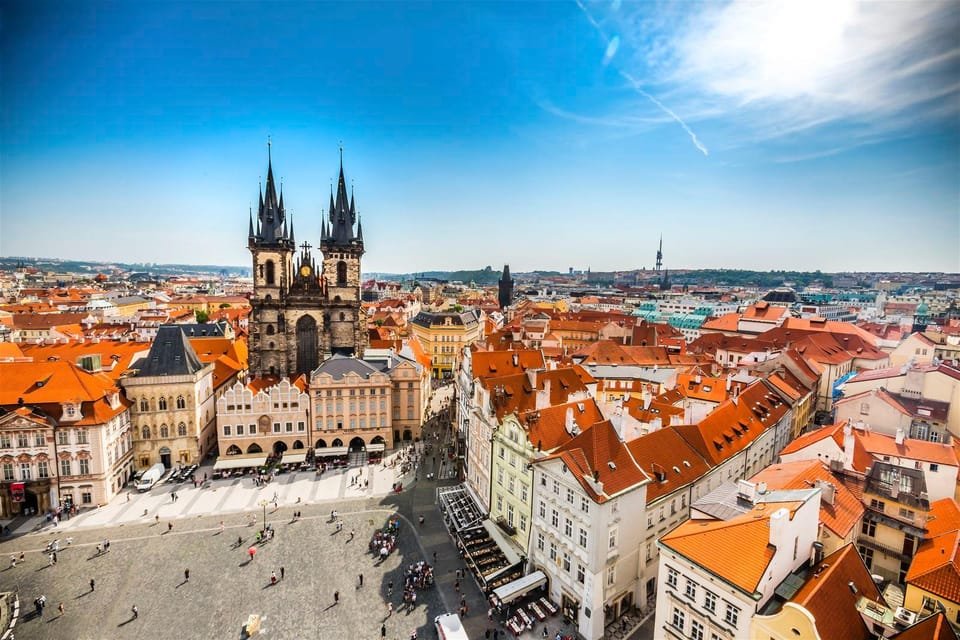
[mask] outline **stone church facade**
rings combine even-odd
[[[317,263],[308,243],[296,246],[293,219],[286,214],[282,190],[278,195],[269,158],[266,185],[261,189],[256,224],[251,213],[248,236],[248,247],[252,254],[254,287],[249,324],[250,373],[255,376],[286,376],[292,379],[301,374],[309,374],[324,360],[334,354],[362,356],[368,344],[365,313],[361,309],[361,258],[364,253],[362,226],[357,216],[353,193],[348,196],[341,157],[336,196],[331,192],[328,215],[322,222],[320,245],[322,260]]]

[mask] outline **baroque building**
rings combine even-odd
[[[252,254],[254,291],[251,301],[250,332],[250,371],[254,376],[283,375],[295,380],[298,375],[311,372],[326,358],[333,354],[362,356],[367,344],[366,318],[361,308],[360,260],[364,252],[362,226],[358,218],[353,194],[347,195],[341,152],[341,160],[336,195],[331,191],[328,216],[322,223],[320,246],[323,260],[317,265],[308,242],[296,247],[292,216],[288,218],[281,189],[278,195],[270,156],[265,188],[261,188],[256,225],[251,212],[248,235],[248,247]]]

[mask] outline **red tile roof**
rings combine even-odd
[[[636,462],[651,479],[651,483],[647,487],[647,504],[699,479],[709,472],[711,468],[707,461],[674,430],[669,428],[657,430],[628,442],[627,446]]]
[[[958,522],[958,507],[953,499],[937,500],[931,504],[929,516],[935,523],[932,528],[935,534],[922,541],[915,554],[906,577],[906,583],[927,591],[954,603],[960,603],[960,557],[958,557],[958,545],[960,545],[960,529],[954,527]]]

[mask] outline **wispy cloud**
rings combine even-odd
[[[815,141],[828,126],[834,134],[842,124],[852,139],[820,141],[824,149],[794,156],[822,157],[876,138],[896,136],[919,125],[937,121],[956,122],[960,109],[960,50],[956,36],[960,29],[960,4],[952,1],[894,2],[862,2],[855,0],[764,1],[748,0],[703,4],[589,3],[574,1],[608,46],[603,63],[613,65],[634,91],[644,96],[683,127],[699,150],[708,153],[694,131],[709,123],[715,146],[727,148],[773,140]]]
[[[710,155],[709,151],[683,119],[674,111],[663,104],[660,100],[644,89],[642,83],[630,73],[621,69],[619,73],[636,93],[646,98],[684,129],[697,149],[706,156]],[[602,63],[605,66],[609,65],[619,48],[620,44],[620,37],[616,35],[610,38],[599,23],[590,13],[580,0],[574,0],[587,19],[606,43],[606,47]],[[619,10],[620,4],[616,3],[611,7],[615,10]]]

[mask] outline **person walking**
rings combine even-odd
[[[189,580],[190,575],[190,571],[188,567],[187,569],[184,570],[184,582],[188,582]]]
[[[270,579],[271,585],[271,586],[275,586],[277,583],[277,576],[275,571],[273,571],[272,570]]]
[[[95,580],[91,578],[89,582],[90,589],[90,593],[91,592],[95,591]]]
[[[23,551],[21,551],[19,555],[19,557],[18,562],[23,563],[25,559],[25,555]]]
[[[386,636],[386,629],[385,624],[383,624],[381,625],[380,636],[381,638],[385,638]]]
[[[388,613],[387,617],[390,618],[388,617],[392,616],[393,610],[393,604],[392,602],[388,602]]]
[[[131,608],[132,615],[134,619],[138,618],[139,612],[138,607],[134,604]]]
[[[363,586],[363,575],[361,572],[358,577],[359,584],[359,588]]]
[[[335,605],[339,603],[339,591],[335,591],[334,594],[334,603]]]
[[[224,521],[221,520],[219,524],[219,531],[221,535],[224,531]]]
[[[167,531],[168,533],[172,531],[173,527],[173,523],[172,522],[168,522],[168,527]]]
[[[285,567],[281,566],[280,569],[280,579],[283,580],[285,576]]]

